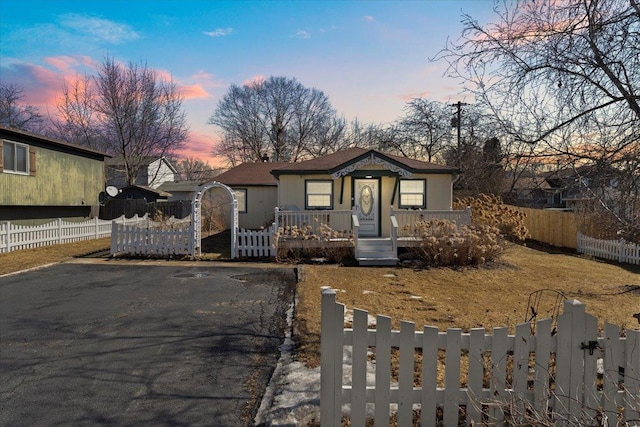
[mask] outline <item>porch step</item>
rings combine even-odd
[[[380,238],[360,238],[358,241],[358,264],[364,266],[383,266],[396,265],[398,261],[397,255],[393,250],[393,246],[390,239]]]

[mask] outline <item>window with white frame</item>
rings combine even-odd
[[[305,182],[305,209],[333,209],[333,181],[329,180],[309,180]]]
[[[236,196],[238,207],[238,212],[241,213],[247,213],[247,189],[235,189],[234,191]]]
[[[400,208],[426,208],[426,180],[422,179],[416,179],[414,180],[400,180],[399,197],[399,204]]]
[[[2,155],[3,171],[6,172],[28,174],[29,172],[29,146],[24,144],[4,140],[2,143]]]

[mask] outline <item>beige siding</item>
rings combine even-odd
[[[278,206],[284,209],[305,209],[305,180],[323,180],[330,179],[330,175],[282,175],[279,182],[278,193]],[[426,179],[426,210],[452,210],[452,176],[448,174],[414,174],[413,179]],[[382,236],[390,235],[390,209],[396,180],[396,176],[380,176],[381,189],[380,214]],[[342,177],[333,181],[333,210],[350,210],[352,206],[352,179],[348,175],[344,180],[344,192],[341,204],[340,198]],[[375,171],[380,166],[368,165],[363,169],[370,170],[375,178]],[[394,208],[399,208],[399,193],[395,193]]]
[[[255,187],[245,187],[247,191],[247,213],[239,213],[239,224],[240,228],[254,229],[258,229],[274,221],[274,209],[277,205],[277,188],[274,186],[257,186]]]
[[[247,213],[239,212],[238,216],[239,228],[254,229],[258,229],[274,221],[274,210],[277,205],[277,188],[274,186],[247,186],[241,187],[232,187],[232,189],[247,189]],[[211,192],[213,197],[217,200],[216,204],[219,208],[219,213],[223,215],[227,228],[231,228],[230,207],[230,200],[227,195],[226,191],[220,188],[213,188],[208,192]]]
[[[31,176],[7,173],[0,173],[0,205],[35,206],[70,206],[97,205],[98,194],[104,189],[104,162],[43,148],[36,147],[36,169],[35,176]]]

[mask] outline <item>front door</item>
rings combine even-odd
[[[379,236],[379,208],[380,204],[379,197],[379,181],[376,179],[355,179],[354,184],[355,204],[360,224],[358,236]]]

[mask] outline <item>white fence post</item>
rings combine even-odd
[[[58,244],[61,244],[62,242],[62,219],[58,217],[57,222]]]
[[[466,406],[466,424],[480,424],[488,416],[488,423],[502,423],[508,414],[517,425],[524,423],[528,407],[547,421],[563,425],[578,421],[595,420],[600,413],[610,427],[638,420],[640,409],[640,331],[629,330],[626,337],[620,337],[620,327],[605,323],[603,336],[598,336],[598,320],[585,312],[585,305],[575,300],[564,302],[564,313],[557,318],[557,333],[552,335],[552,319],[538,320],[533,331],[529,322],[517,325],[515,335],[508,335],[508,327],[494,328],[491,334],[486,334],[484,328],[474,328],[468,334],[454,328],[440,333],[437,328],[425,326],[422,331],[416,331],[412,322],[401,321],[400,331],[391,331],[391,318],[377,315],[375,330],[368,330],[367,311],[353,309],[353,328],[344,329],[344,305],[337,303],[335,290],[323,288],[321,307],[321,380],[320,413],[322,425],[340,426],[343,405],[350,406],[350,425],[365,425],[367,405],[375,404],[374,425],[388,425],[391,405],[396,403],[398,426],[411,426],[413,405],[420,404],[422,425],[458,426],[460,406]],[[422,386],[413,388],[414,356],[416,348],[422,349]],[[371,347],[375,349],[375,384],[366,386],[366,365]],[[352,346],[351,384],[342,374],[344,346]],[[391,384],[391,348],[399,348],[398,381]],[[468,353],[467,387],[460,387],[462,358]],[[444,380],[438,381],[437,373],[442,365],[446,366]],[[602,381],[598,380],[598,366],[604,367]]]

